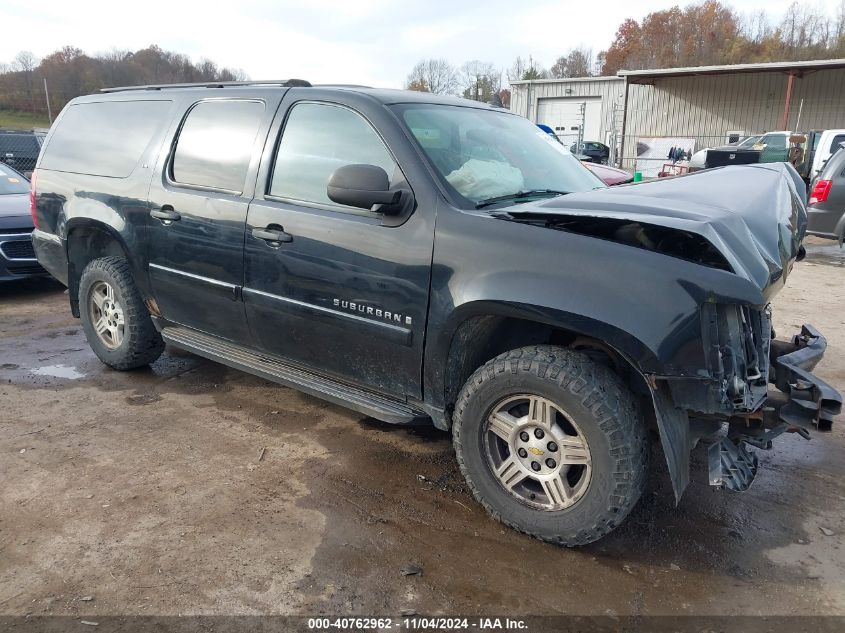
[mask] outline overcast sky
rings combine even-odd
[[[138,49],[154,43],[166,49],[189,55],[195,61],[205,56],[222,66],[241,68],[253,79],[304,78],[314,82],[358,83],[386,87],[400,87],[413,64],[423,57],[445,57],[456,65],[470,59],[488,60],[504,70],[517,55],[531,55],[547,66],[573,46],[588,46],[596,53],[609,45],[619,24],[628,17],[640,19],[649,12],[689,2],[650,0],[412,0],[238,0],[234,2],[183,0],[148,0],[132,3],[109,0],[0,0],[0,61],[9,62],[18,51],[29,50],[41,57],[67,44],[94,53],[117,49]],[[792,0],[734,0],[731,4],[742,13],[764,9],[779,18]],[[840,0],[821,0],[812,4],[825,9],[833,16]]]

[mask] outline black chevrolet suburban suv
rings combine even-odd
[[[98,358],[118,371],[153,363],[168,344],[343,405],[379,420],[401,425],[428,421],[452,435],[459,465],[475,497],[500,522],[545,540],[571,546],[595,541],[616,527],[635,505],[646,479],[649,429],[658,433],[677,499],[688,483],[690,451],[700,439],[709,443],[709,483],[733,490],[746,490],[758,469],[757,453],[783,432],[828,431],[841,405],[840,394],[810,372],[825,351],[826,340],[808,324],[788,342],[774,339],[769,304],[800,257],[807,219],[802,182],[787,164],[724,168],[673,179],[608,189],[563,147],[522,117],[478,103],[422,93],[343,86],[316,86],[295,79],[281,82],[131,87],[72,100],[49,132],[32,181],[33,238],[39,262],[69,287],[70,304]]]

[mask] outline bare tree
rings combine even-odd
[[[460,87],[464,98],[489,102],[501,87],[501,74],[492,63],[474,60],[463,63],[458,72]]]
[[[39,62],[37,57],[30,51],[21,51],[14,58],[11,65],[12,70],[16,72],[31,73],[37,68]]]
[[[834,37],[840,41],[845,37],[845,0],[840,0],[840,3],[837,12],[834,30]]]
[[[202,60],[196,65],[185,55],[163,50],[155,44],[143,49],[131,51],[117,49],[91,56],[74,47],[64,47],[39,60],[30,52],[20,52],[10,64],[0,64],[0,108],[15,111],[47,112],[41,78],[48,82],[51,102],[54,112],[60,109],[71,99],[77,96],[94,92],[103,87],[119,85],[140,85],[154,83],[175,83],[197,81],[225,81],[246,79],[246,75],[242,70],[218,67],[214,62]]]
[[[430,92],[438,94],[454,94],[458,91],[459,85],[458,74],[452,65],[445,59],[430,59],[422,60],[416,64],[406,79],[406,88]]]
[[[564,56],[560,57],[550,69],[551,76],[555,78],[564,78],[587,77],[592,76],[594,65],[594,57],[591,49],[581,48],[576,48],[571,50]]]
[[[773,29],[768,14],[762,9],[742,18],[740,26],[740,33],[752,43],[759,44],[772,36]]]
[[[829,17],[808,6],[794,2],[787,10],[780,26],[781,39],[787,55],[791,58],[811,58],[823,52],[828,48],[831,38]]]
[[[526,60],[518,56],[506,73],[509,82],[510,81],[544,79],[550,77],[549,71],[543,68],[530,54]]]

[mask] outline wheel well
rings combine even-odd
[[[79,318],[79,301],[78,294],[81,275],[86,266],[93,260],[109,256],[128,257],[119,240],[106,229],[94,226],[84,226],[72,229],[67,239],[68,273],[68,286],[71,309],[74,316]]]
[[[497,356],[510,350],[532,345],[549,344],[580,351],[596,362],[606,365],[622,378],[631,391],[646,404],[643,408],[648,417],[653,417],[650,393],[644,377],[626,357],[599,339],[585,336],[567,329],[523,319],[490,315],[471,317],[462,323],[454,334],[449,352],[445,376],[445,399],[449,422],[451,417],[451,411],[462,387],[475,370]]]

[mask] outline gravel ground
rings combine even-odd
[[[100,365],[86,344],[79,322],[70,316],[64,289],[49,282],[26,282],[0,288],[0,615],[233,614],[398,614],[403,608],[430,614],[845,614],[845,469],[842,428],[808,442],[793,434],[779,440],[773,451],[761,453],[761,471],[751,491],[740,495],[710,490],[702,451],[694,454],[691,484],[677,509],[656,449],[654,474],[645,495],[624,526],[603,541],[578,550],[566,550],[519,535],[490,520],[469,495],[453,459],[449,435],[431,429],[393,427],[188,354],[169,349],[151,369],[119,374]],[[845,255],[836,247],[815,241],[774,304],[777,331],[789,335],[804,322],[814,323],[829,339],[828,355],[816,372],[845,392]],[[402,576],[400,568],[410,563],[423,567],[422,576]]]

